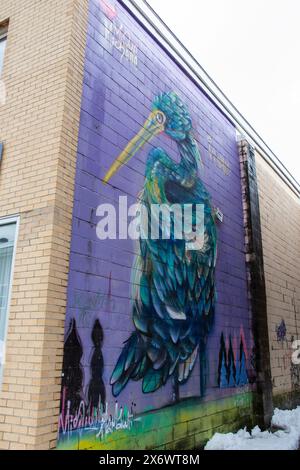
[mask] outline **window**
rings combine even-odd
[[[0,40],[0,76],[1,76],[3,65],[4,59],[4,55],[6,43],[6,37],[5,37],[1,39]]]
[[[5,50],[7,39],[7,31],[8,27],[7,23],[5,24],[0,25],[0,78],[1,76],[1,75],[3,67]]]
[[[5,360],[5,345],[7,325],[9,304],[11,286],[13,261],[14,256],[17,224],[17,220],[0,219],[0,384],[1,382],[3,367]]]

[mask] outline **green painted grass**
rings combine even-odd
[[[157,410],[144,413],[138,416],[130,429],[116,431],[102,439],[96,437],[97,429],[87,429],[74,432],[70,435],[60,436],[57,448],[59,450],[147,450],[159,448],[185,450],[202,446],[216,431],[223,432],[228,432],[251,422],[253,396],[253,392],[248,392],[211,402],[204,402],[200,399],[188,399],[179,403]]]

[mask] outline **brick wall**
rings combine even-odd
[[[0,449],[34,449],[54,447],[58,420],[63,331],[65,311],[74,179],[83,67],[83,59],[86,35],[87,0],[28,0],[24,3],[17,0],[0,0],[0,22],[9,19],[8,39],[2,80],[5,84],[7,92],[6,104],[0,108],[0,139],[6,143],[0,171],[0,217],[11,215],[20,215],[20,229],[17,248],[7,340],[6,359],[3,382],[0,394]]]
[[[300,339],[300,204],[299,199],[261,157],[258,152],[256,156],[263,245],[267,300],[268,326],[269,330],[271,361],[274,400],[275,404],[292,405],[297,397],[299,405],[300,377],[299,366],[291,365],[292,341]]]

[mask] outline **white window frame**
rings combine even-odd
[[[5,40],[6,40],[7,43],[8,33],[7,29],[4,33],[0,34],[0,41]],[[3,59],[2,70],[0,68],[0,80],[1,78],[1,74],[2,76],[5,62],[5,55],[7,44],[5,44],[4,55]]]
[[[4,356],[5,358],[6,340],[7,342],[8,327],[10,314],[11,300],[12,289],[14,276],[15,261],[17,245],[18,238],[19,232],[20,216],[10,216],[8,217],[0,217],[0,228],[5,225],[15,224],[15,235],[13,252],[11,268],[10,280],[8,292],[7,307],[5,326],[4,339]],[[2,388],[3,378],[3,373],[5,365],[5,360],[1,367],[0,365],[0,392]]]

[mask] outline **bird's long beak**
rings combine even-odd
[[[121,154],[117,158],[105,176],[103,181],[106,185],[112,177],[123,165],[127,164],[132,157],[148,142],[155,136],[159,134],[164,131],[164,123],[159,123],[157,120],[157,116],[155,112],[152,112],[137,135],[132,139]]]

